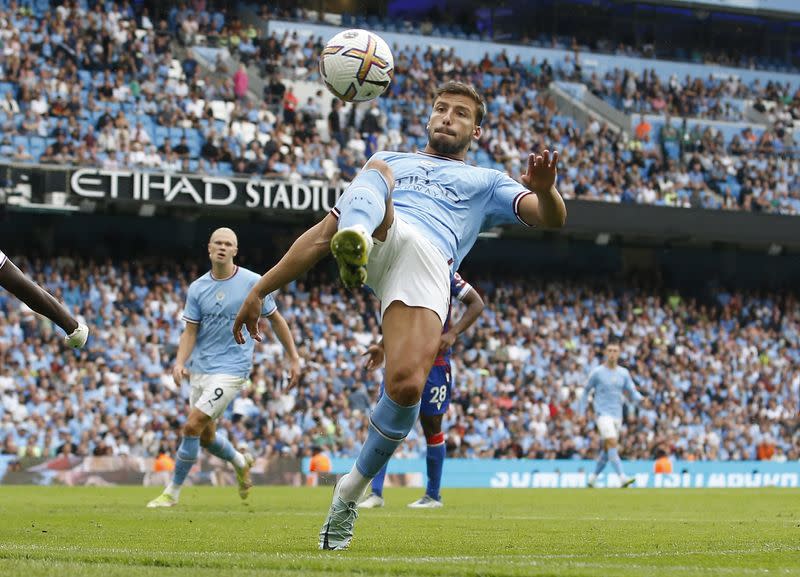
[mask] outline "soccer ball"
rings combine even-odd
[[[337,34],[328,41],[320,56],[319,63],[321,76],[328,89],[337,97],[348,102],[365,102],[378,97],[386,91],[392,79],[394,65],[392,53],[386,42],[376,34],[362,29],[350,29]]]

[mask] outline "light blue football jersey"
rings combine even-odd
[[[395,179],[392,199],[396,215],[416,228],[443,253],[454,271],[458,269],[461,262],[471,249],[481,231],[498,225],[522,221],[517,210],[521,199],[532,192],[506,174],[496,170],[468,165],[461,161],[424,153],[378,152],[372,158],[388,162]],[[333,211],[338,218],[341,209],[337,204]]]
[[[611,370],[604,364],[592,370],[590,374],[588,383],[579,404],[579,413],[584,414],[590,393],[594,391],[593,407],[596,416],[609,416],[620,420],[623,415],[624,394],[627,393],[631,401],[638,404],[644,398],[636,389],[628,369],[618,366]]]
[[[183,317],[186,322],[199,324],[196,343],[187,365],[190,372],[200,374],[224,374],[248,378],[252,369],[254,342],[245,330],[245,345],[239,346],[233,338],[232,327],[241,305],[251,289],[261,277],[257,273],[237,266],[232,276],[223,280],[216,279],[208,272],[193,282],[189,287]],[[273,292],[263,300],[262,316],[272,315],[277,309]]]

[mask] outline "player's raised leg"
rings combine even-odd
[[[73,318],[69,311],[48,292],[23,273],[4,253],[0,252],[0,286],[7,290],[37,313],[50,319],[66,333],[65,341],[68,346],[75,348],[83,348],[88,338],[89,330],[86,325]]]
[[[339,218],[338,229],[331,239],[331,251],[337,262],[343,284],[349,288],[357,288],[367,282],[367,264],[373,244],[373,236],[382,224],[387,229],[393,218],[390,198],[393,187],[393,175],[387,163],[377,159],[371,159],[350,185],[335,208]],[[385,237],[385,231],[381,234]]]
[[[334,490],[333,502],[319,536],[319,548],[333,550],[346,548],[350,543],[357,514],[356,504],[366,487],[388,461],[397,447],[412,428],[418,416],[421,393],[430,368],[438,351],[443,321],[433,310],[420,307],[410,307],[399,301],[394,301],[388,307],[383,318],[384,345],[386,356],[386,389],[371,415],[368,436],[352,470],[341,479]]]
[[[197,460],[200,447],[200,437],[206,427],[212,422],[212,418],[194,407],[182,429],[183,437],[178,449],[172,480],[161,495],[148,503],[147,508],[170,507],[177,505],[183,483]]]

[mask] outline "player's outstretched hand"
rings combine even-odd
[[[262,337],[259,331],[258,324],[262,307],[262,301],[255,295],[251,291],[241,306],[234,323],[233,328],[233,334],[236,342],[241,345],[245,343],[245,338],[242,331],[244,325],[251,337],[256,341],[261,342]]]
[[[530,154],[528,160],[527,172],[521,176],[521,182],[530,190],[535,193],[548,193],[555,183],[557,172],[557,164],[559,155],[558,151],[553,151],[551,155],[550,150],[545,150],[541,156],[534,153]]]
[[[368,370],[374,370],[383,365],[385,355],[383,345],[379,343],[370,345],[366,352],[362,356],[368,357],[364,367]]]

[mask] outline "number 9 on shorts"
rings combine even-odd
[[[193,374],[190,379],[191,389],[191,405],[215,420],[221,416],[232,401],[236,398],[247,383],[247,379],[230,375],[207,375]]]

